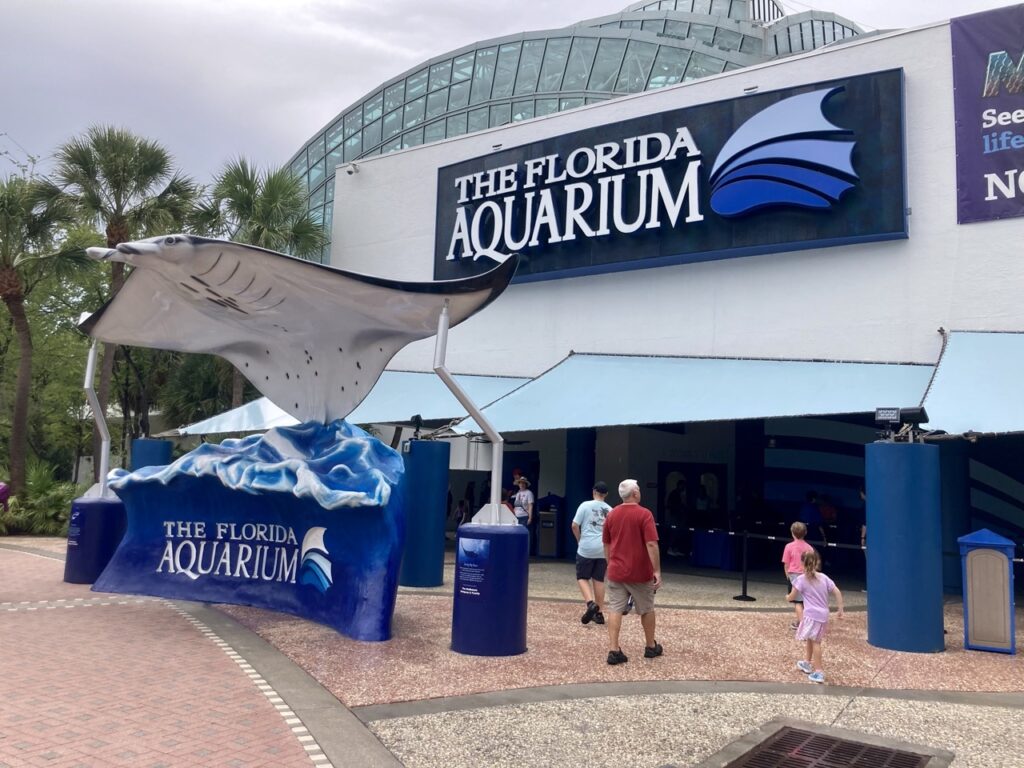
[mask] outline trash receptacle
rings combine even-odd
[[[1013,570],[1014,542],[985,529],[958,538],[963,569],[964,625],[964,647],[970,649],[1015,654],[1015,608]]]
[[[539,529],[538,556],[543,557],[557,557],[557,511],[551,511],[541,511],[539,514]]]
[[[126,515],[123,502],[118,498],[99,498],[81,497],[72,502],[65,564],[64,581],[68,583],[91,584],[95,582],[106,567],[122,539],[126,528]]]

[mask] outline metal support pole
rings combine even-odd
[[[741,594],[733,597],[734,600],[746,602],[753,602],[757,599],[747,594],[748,586],[748,533],[745,529],[743,533],[742,554],[742,583]]]
[[[492,443],[492,459],[490,504],[491,508],[491,524],[496,525],[500,524],[499,506],[501,502],[501,472],[504,442],[502,437],[449,372],[445,365],[446,345],[450,319],[449,314],[449,301],[446,300],[438,321],[438,327],[433,369],[469,414],[483,430]]]
[[[110,435],[106,420],[93,386],[97,358],[98,340],[93,340],[88,356],[84,384],[84,389],[93,414],[94,419],[101,436],[99,480],[101,498],[107,498],[107,476],[109,472],[110,456]]]

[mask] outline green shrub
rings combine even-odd
[[[0,509],[0,534],[14,534],[66,536],[71,502],[86,490],[74,484],[56,480],[53,467],[42,460],[29,460],[26,472],[26,488],[22,494],[11,498],[9,513],[4,513]]]

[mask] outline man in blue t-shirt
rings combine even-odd
[[[576,575],[579,588],[587,606],[586,611],[581,618],[582,624],[587,624],[593,620],[600,625],[606,623],[601,609],[604,603],[604,582],[607,563],[605,557],[602,536],[605,519],[611,508],[605,501],[608,491],[607,485],[599,480],[592,488],[592,499],[579,505],[572,523],[572,531],[578,543],[576,563]]]

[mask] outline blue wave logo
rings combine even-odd
[[[332,567],[324,541],[325,527],[313,527],[308,530],[303,539],[301,550],[301,564],[299,574],[299,584],[310,584],[320,592],[324,594],[332,584]]]
[[[823,104],[844,87],[833,87],[790,97],[766,108],[743,123],[722,148],[711,171],[711,209],[725,217],[733,217],[771,206],[791,206],[814,209],[828,209],[834,205],[859,177],[852,167],[852,154],[856,141],[837,140],[853,133],[831,123],[823,114]]]

